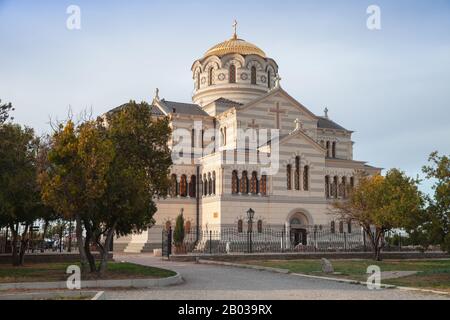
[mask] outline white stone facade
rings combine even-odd
[[[152,103],[157,116],[169,116],[173,130],[183,128],[194,134],[192,149],[200,150],[214,140],[214,148],[205,155],[193,156],[191,163],[181,165],[175,164],[171,169],[175,186],[170,192],[171,196],[157,202],[156,225],[144,233],[116,241],[117,247],[130,251],[139,251],[161,247],[161,230],[169,225],[174,226],[176,217],[182,211],[190,226],[205,226],[236,225],[240,219],[246,221],[246,211],[252,207],[256,213],[254,220],[268,226],[290,226],[293,219],[303,225],[329,225],[334,218],[328,214],[329,205],[334,197],[344,197],[349,188],[357,182],[356,177],[359,172],[374,174],[381,170],[353,160],[352,131],[346,130],[325,116],[317,116],[282,89],[279,83],[278,66],[274,60],[266,57],[262,50],[251,44],[239,39],[235,36],[221,45],[222,51],[210,51],[201,59],[194,62],[192,69],[194,84],[193,104],[182,104],[163,100],[157,95]],[[239,130],[279,129],[279,169],[276,174],[263,176],[260,163],[227,163],[223,161],[223,150],[235,150],[236,154],[245,152],[236,150]],[[219,135],[214,138],[206,137],[200,142],[201,133],[195,126],[195,122],[202,122],[202,130],[215,129]],[[258,145],[259,156],[274,153],[273,145]],[[251,189],[252,172],[256,172],[260,190]],[[233,190],[233,171],[239,179],[238,190]],[[248,180],[242,191],[242,182],[246,171]],[[176,145],[176,141],[171,141],[171,147]]]

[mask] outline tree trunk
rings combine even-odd
[[[28,222],[25,226],[25,228],[21,236],[21,244],[18,259],[19,259],[18,263],[22,266],[24,263],[24,259],[27,248],[28,248],[29,240],[27,237],[28,230],[29,226]]]
[[[79,252],[80,258],[81,269],[83,273],[88,273],[89,271],[89,266],[88,262],[84,245],[82,223],[80,215],[76,215],[75,217],[76,223],[76,230],[77,244]]]
[[[93,273],[97,271],[96,268],[95,258],[92,253],[90,248],[92,237],[92,229],[90,225],[88,223],[84,222],[85,227],[86,231],[86,237],[84,245],[84,248],[88,263],[89,263],[90,272]]]
[[[109,256],[109,250],[111,246],[114,235],[116,224],[114,224],[112,228],[107,232],[107,235],[104,244],[101,249],[101,261],[99,269],[100,276],[102,276],[106,273],[107,269],[107,265]]]
[[[15,225],[17,226],[12,225],[10,226],[12,237],[11,243],[12,257],[12,265],[15,266],[19,266],[19,259],[17,250],[18,234],[18,224]]]

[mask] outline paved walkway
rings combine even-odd
[[[181,273],[185,281],[183,284],[165,288],[141,290],[113,291],[105,292],[105,299],[142,299],[161,300],[165,299],[182,300],[213,300],[217,299],[238,300],[317,299],[333,299],[346,300],[350,299],[377,300],[382,299],[391,300],[414,299],[424,300],[435,299],[449,299],[448,296],[407,291],[396,289],[367,290],[366,286],[334,282],[326,280],[304,278],[293,275],[273,273],[265,271],[220,266],[196,264],[189,262],[171,262],[162,260],[149,255],[115,255],[116,261],[124,261],[170,269]]]

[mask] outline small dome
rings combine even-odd
[[[220,57],[229,54],[235,53],[243,55],[253,55],[251,54],[257,55],[263,58],[266,58],[264,51],[259,48],[255,45],[242,39],[237,38],[236,33],[231,39],[216,45],[210,49],[205,53],[204,58],[215,55]]]

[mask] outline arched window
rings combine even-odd
[[[244,220],[240,219],[238,221],[238,233],[242,233],[243,231],[243,221]]]
[[[223,142],[225,146],[227,143],[227,127],[224,127],[223,130],[224,138]]]
[[[295,178],[294,176],[295,182],[295,190],[300,190],[300,158],[298,155],[295,159]]]
[[[327,154],[326,152],[326,157],[330,157],[330,141],[326,141],[326,148]]]
[[[341,194],[343,198],[347,198],[347,182],[346,177],[342,177],[342,184],[341,188],[342,188]]]
[[[187,197],[187,179],[186,175],[182,175],[180,181],[180,196],[183,197]]]
[[[292,183],[291,179],[292,177],[292,167],[289,163],[286,168],[286,172],[287,186],[287,190],[292,190]]]
[[[177,191],[178,187],[177,184],[177,178],[176,174],[172,174],[171,177],[170,192],[170,196],[172,197],[176,197],[178,195]]]
[[[247,194],[249,193],[248,186],[248,178],[247,171],[243,171],[242,174],[240,186],[240,192],[243,194]]]
[[[215,170],[212,175],[212,194],[215,195],[216,193],[216,177]]]
[[[232,194],[238,194],[239,192],[239,184],[238,173],[235,169],[232,173]]]
[[[352,224],[350,220],[347,224],[347,227],[348,233],[352,233]]]
[[[207,176],[205,173],[203,176],[203,195],[206,196],[208,195],[208,183]]]
[[[309,189],[309,166],[305,166],[304,168],[303,175],[303,190],[308,191]]]
[[[344,233],[344,225],[343,221],[340,221],[339,224],[339,233]]]
[[[336,158],[336,142],[333,142],[332,145],[332,158]]]
[[[333,183],[333,187],[332,189],[334,198],[338,198],[338,177],[336,176],[335,175]]]
[[[197,90],[199,90],[201,85],[201,78],[200,80],[201,75],[199,71],[197,74]]]
[[[330,198],[330,180],[329,176],[326,176],[325,179],[325,195],[327,199]]]
[[[208,173],[208,195],[211,195],[212,193],[212,180],[211,173]]]
[[[267,78],[268,87],[270,90],[271,86],[271,80],[272,82],[271,77],[271,73],[272,72],[268,71]]]
[[[257,83],[257,71],[255,66],[252,66],[251,69],[251,84],[256,85]]]
[[[185,233],[188,234],[191,232],[191,223],[190,221],[186,221],[185,224]]]
[[[255,170],[252,174],[250,184],[250,193],[254,195],[256,195],[258,192],[258,184],[257,173]]]
[[[196,196],[196,176],[194,175],[192,175],[190,179],[189,186],[189,195],[191,198],[195,198]]]
[[[331,221],[330,231],[333,235],[335,232],[335,221]]]
[[[264,197],[267,193],[267,177],[266,175],[262,175],[261,177],[260,186],[260,192]]]
[[[263,224],[262,220],[258,220],[257,225],[257,231],[258,233],[262,233],[263,229]]]
[[[214,70],[212,66],[209,70],[208,82],[209,86],[213,85],[213,80]]]
[[[236,68],[234,64],[231,64],[229,68],[229,83],[236,83]]]
[[[350,185],[351,189],[353,189],[355,185],[354,181],[355,183],[355,181],[354,177],[351,177],[350,180]]]

